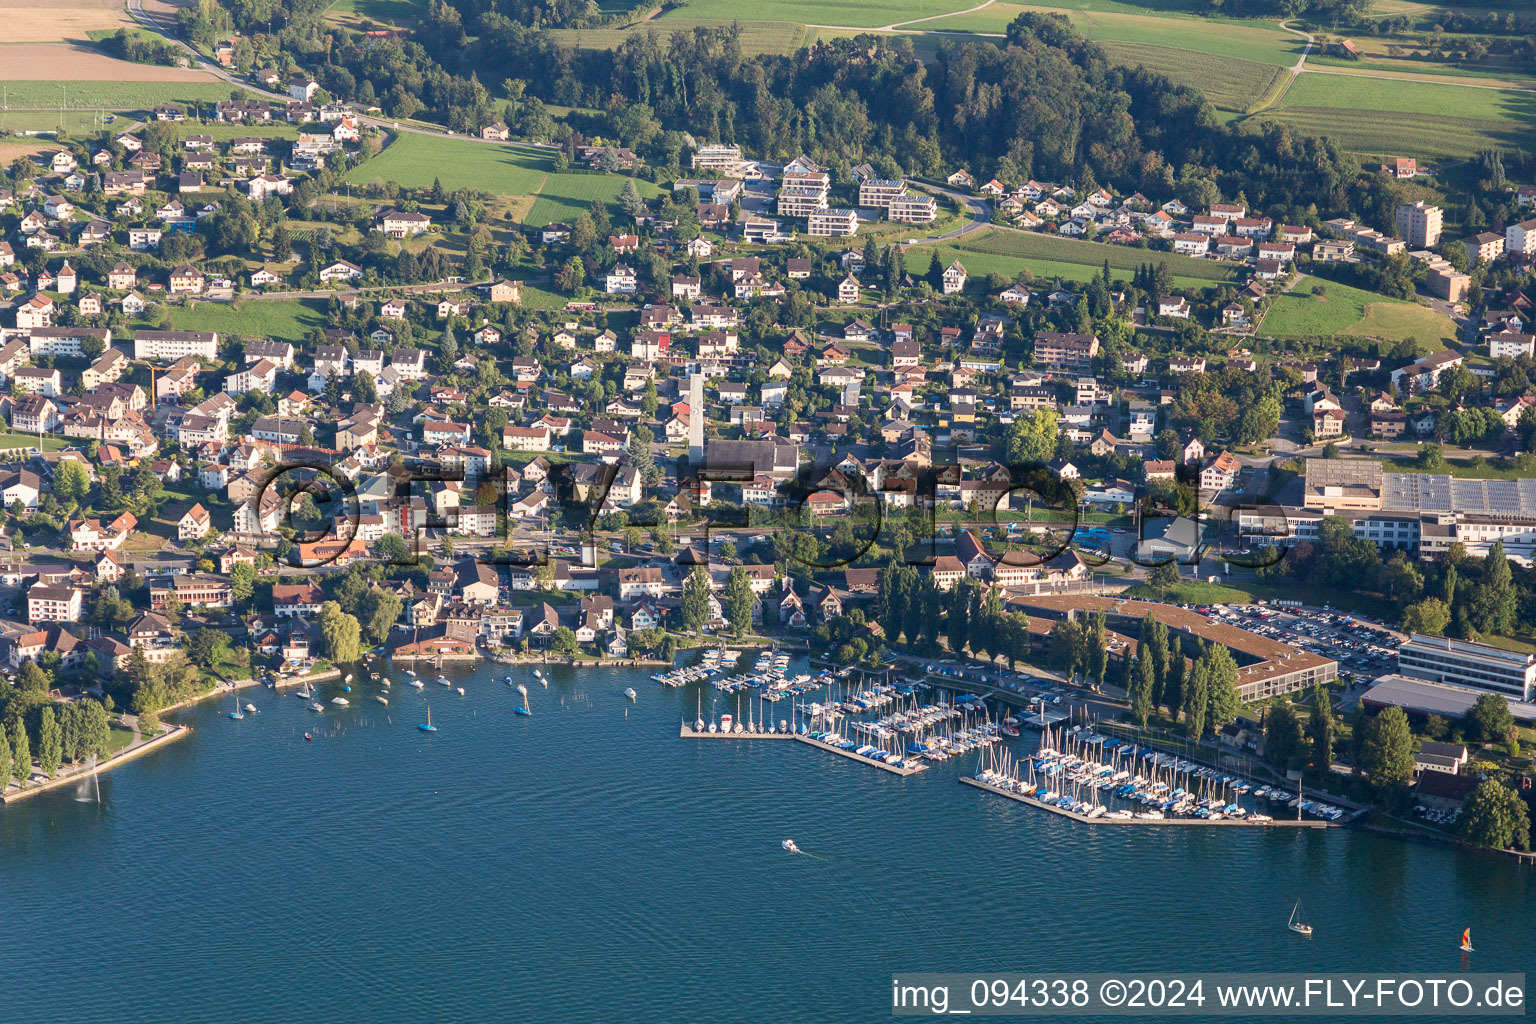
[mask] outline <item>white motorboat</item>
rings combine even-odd
[[[387,698],[381,695],[375,697],[377,702],[383,705],[387,706],[389,702]]]
[[[337,697],[332,699],[331,703],[334,705],[343,707],[348,706],[350,702],[345,698],[341,697]]]
[[[324,712],[324,705],[316,701],[309,704],[309,709],[318,713]]]
[[[248,702],[245,706],[245,711],[249,713],[258,713],[257,707],[252,703]]]
[[[797,853],[801,852],[792,839],[786,839],[781,842],[781,847],[785,850],[792,853]]]
[[[636,701],[637,697],[636,691],[632,688],[626,688],[624,694],[631,702]]]
[[[463,687],[457,687],[456,689],[457,695],[464,696],[466,692]]]
[[[420,679],[413,678],[409,681],[409,685],[417,689],[424,689],[425,684]]]

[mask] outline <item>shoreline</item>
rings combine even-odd
[[[181,724],[168,731],[130,746],[92,768],[87,766],[78,767],[67,775],[59,776],[41,783],[10,792],[0,793],[0,805],[5,805],[71,784],[76,783],[110,770],[190,734],[193,730],[189,725]]]

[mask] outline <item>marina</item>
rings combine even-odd
[[[369,700],[379,688],[354,681],[349,708],[330,706],[342,679],[312,686],[326,713],[310,713],[305,700],[252,697],[262,713],[231,722],[229,696],[178,713],[190,736],[100,777],[100,805],[87,780],[30,796],[0,813],[0,915],[43,922],[69,954],[63,966],[11,993],[7,1016],[18,1020],[154,1022],[184,1018],[187,1002],[220,1007],[222,1018],[348,1024],[361,1018],[417,1024],[453,1019],[588,1020],[593,1002],[627,1006],[634,1020],[739,1020],[738,993],[785,1007],[826,986],[829,962],[847,1002],[810,1015],[829,1024],[867,1022],[889,1003],[890,959],[870,934],[897,928],[929,962],[1002,970],[1043,971],[1051,953],[1017,946],[1018,922],[1050,916],[1053,939],[1083,962],[1224,962],[1237,947],[1282,971],[1308,971],[1322,955],[1348,969],[1363,968],[1363,949],[1405,971],[1453,971],[1461,954],[1447,941],[1472,926],[1477,969],[1519,971],[1535,936],[1536,875],[1501,859],[1344,828],[1100,830],[1017,799],[988,799],[953,780],[978,773],[979,761],[1036,752],[1032,731],[936,762],[897,787],[890,770],[868,771],[865,758],[743,743],[679,742],[679,722],[737,708],[706,683],[672,690],[649,681],[650,669],[545,668],[547,691],[529,668],[444,666],[463,699],[431,683],[422,694],[393,669],[390,706]],[[134,1000],[114,1001],[120,981],[99,969],[122,941],[141,942],[158,912],[129,913],[104,929],[101,906],[56,883],[59,863],[90,877],[151,865],[175,892],[175,928],[163,931]],[[230,986],[224,972],[186,970],[237,934],[250,984]],[[322,897],[295,895],[287,859],[331,865]],[[955,705],[947,695],[919,690],[855,721]],[[590,982],[549,986],[575,957],[612,965]],[[954,913],[956,884],[986,886],[987,913]],[[985,725],[988,715],[962,707],[923,738]],[[337,973],[292,950],[359,949]],[[779,886],[818,912],[786,916],[781,901],[748,897]],[[1112,904],[1113,922],[1072,912],[1086,893]],[[232,901],[226,873],[210,863],[245,865],[250,884]],[[538,879],[507,893],[485,891],[485,876]],[[850,695],[823,687],[796,700],[824,704]],[[1286,928],[1298,898],[1310,940]],[[711,985],[678,962],[709,961]],[[525,683],[536,717],[514,716]],[[787,700],[771,720],[805,721]],[[1209,884],[1221,879],[1266,878],[1267,886]],[[1393,900],[1403,892],[1435,893],[1434,900]],[[419,731],[429,701],[436,734]],[[741,955],[721,958],[720,949],[746,942]]]

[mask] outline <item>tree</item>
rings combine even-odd
[[[13,779],[13,770],[10,744],[5,741],[4,730],[0,728],[0,793],[3,793]]]
[[[23,692],[36,693],[46,693],[50,688],[48,674],[36,662],[28,660],[23,663],[18,673],[17,688]]]
[[[633,179],[627,179],[618,196],[618,202],[621,209],[629,218],[634,218],[645,209],[645,204],[643,199],[640,195]]]
[[[1466,716],[1467,723],[1472,726],[1476,737],[1486,743],[1498,742],[1506,739],[1515,727],[1514,718],[1505,699],[1495,694],[1487,693],[1479,696]]]
[[[203,627],[197,630],[186,642],[186,656],[195,664],[203,668],[208,669],[219,663],[230,649],[230,635],[220,630]]]
[[[1293,706],[1288,701],[1275,706],[1268,718],[1265,750],[1267,761],[1278,770],[1285,771],[1299,764],[1304,755],[1305,741],[1300,721]]]
[[[66,459],[59,462],[54,477],[53,493],[61,502],[82,502],[89,491],[90,485],[88,472],[83,464],[75,459]]]
[[[372,644],[381,644],[388,638],[390,630],[398,619],[403,609],[402,599],[396,593],[373,586],[364,597],[359,607],[359,615],[364,634]]]
[[[1330,769],[1333,761],[1333,738],[1335,729],[1331,699],[1326,688],[1320,684],[1313,687],[1311,702],[1311,715],[1309,723],[1309,730],[1311,745],[1311,760],[1316,771],[1323,774]]]
[[[1184,706],[1186,735],[1197,740],[1203,735],[1209,701],[1209,667],[1202,656],[1196,660],[1190,672],[1189,681],[1186,689]]]
[[[1466,842],[1493,849],[1529,850],[1530,828],[1529,809],[1517,793],[1493,778],[1480,783],[1464,801],[1458,827],[1461,836]]]
[[[1149,585],[1154,588],[1165,591],[1178,587],[1181,582],[1180,571],[1177,562],[1170,560],[1154,566],[1149,577]]]
[[[25,786],[32,773],[32,758],[29,739],[23,721],[17,720],[12,724],[10,742],[13,770],[21,785]]]
[[[1012,464],[1047,462],[1054,457],[1057,441],[1057,413],[1052,409],[1042,408],[1018,417],[1009,429],[1007,445],[1007,457]]]
[[[319,618],[321,635],[321,654],[336,664],[355,662],[361,658],[362,651],[360,635],[361,631],[357,618],[343,611],[336,601],[327,601],[322,606]]]
[[[702,565],[696,565],[684,585],[682,601],[682,615],[685,629],[697,632],[707,623],[709,616],[710,583],[706,568]]]
[[[1361,752],[1361,768],[1379,789],[1386,790],[1405,785],[1412,778],[1413,764],[1413,742],[1406,713],[1399,707],[1387,707],[1366,725]]]
[[[1406,607],[1403,616],[1403,631],[1410,633],[1421,633],[1431,635],[1443,635],[1451,620],[1450,610],[1441,599],[1433,597],[1428,597]]]
[[[1238,674],[1236,665],[1228,648],[1221,645],[1210,645],[1201,656],[1208,663],[1207,678],[1209,706],[1207,726],[1212,737],[1219,734],[1222,728],[1236,719],[1241,706],[1241,699],[1236,686]]]
[[[61,729],[53,707],[47,706],[41,708],[39,730],[39,766],[44,775],[50,778],[55,776],[61,763],[63,751]]]
[[[238,605],[243,605],[250,601],[253,595],[256,576],[255,568],[250,564],[242,562],[234,565],[230,573],[232,598]]]
[[[1130,695],[1131,712],[1140,727],[1145,728],[1153,707],[1152,695],[1153,683],[1153,668],[1151,658],[1144,655],[1137,657]]]
[[[752,610],[754,598],[746,571],[743,566],[735,566],[730,570],[726,587],[726,611],[727,617],[737,637],[745,636],[751,626]]]
[[[76,704],[80,711],[80,732],[75,753],[76,759],[96,757],[101,758],[107,755],[110,742],[110,720],[107,708],[96,700],[88,698],[83,698]]]
[[[577,654],[579,650],[579,644],[573,630],[566,626],[559,626],[552,635],[549,645],[550,649],[558,653],[570,656]]]

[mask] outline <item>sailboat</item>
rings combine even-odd
[[[1459,949],[1464,952],[1472,952],[1474,950],[1470,942],[1470,928],[1466,928],[1463,932]]]
[[[1299,909],[1299,898],[1293,908],[1292,914],[1288,922],[1288,928],[1293,931],[1304,936],[1310,937],[1313,933],[1313,929],[1311,925],[1297,921],[1296,916]]]
[[[234,708],[228,715],[229,718],[235,720],[243,720],[245,715],[240,706],[238,699],[238,695],[235,696]]]
[[[528,699],[526,691],[523,687],[519,686],[519,690],[522,691],[523,702],[521,706],[515,707],[514,711],[518,715],[531,717],[532,713],[528,703]]]
[[[430,713],[430,704],[427,707],[427,718],[426,722],[418,724],[418,729],[424,732],[435,733],[438,728],[432,723]]]
[[[800,851],[798,847],[792,839],[786,839],[781,842],[781,847],[785,850],[792,853],[799,853]]]

